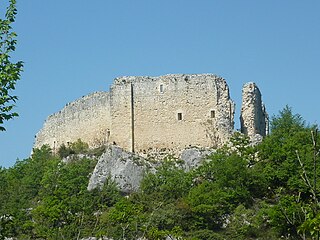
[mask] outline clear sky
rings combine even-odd
[[[237,111],[235,117],[236,127],[239,127],[239,111],[241,107],[241,89],[243,84],[250,81],[256,82],[261,90],[267,110],[271,116],[278,113],[286,104],[292,107],[294,112],[301,114],[308,123],[319,123],[320,112],[319,97],[320,83],[319,75],[320,65],[320,0],[303,1],[299,0],[164,0],[50,0],[18,0],[18,11],[17,20],[13,27],[18,34],[18,43],[14,58],[25,62],[24,72],[15,92],[19,97],[16,110],[21,116],[6,123],[7,132],[0,132],[0,166],[11,167],[17,159],[24,159],[30,155],[35,135],[41,128],[47,116],[62,109],[65,104],[91,92],[107,90],[115,77],[133,75],[157,76],[172,73],[213,73],[225,78],[229,85],[232,99],[236,102]],[[0,10],[2,17],[8,0],[0,0]]]

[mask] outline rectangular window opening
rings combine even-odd
[[[213,110],[211,110],[211,116],[210,114],[211,118],[215,118],[215,111]]]
[[[164,88],[163,90],[163,85],[161,84],[159,88],[161,94],[162,92],[163,94]]]
[[[178,119],[179,121],[182,120],[182,113],[178,113]]]

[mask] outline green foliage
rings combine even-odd
[[[294,114],[291,109],[287,104],[284,109],[280,111],[278,116],[273,116],[271,121],[270,124],[272,135],[282,136],[282,140],[286,137],[285,136],[296,134],[295,133],[305,129],[306,125],[305,126],[305,122],[303,119],[299,114]]]
[[[13,219],[10,223],[10,234],[7,236],[18,234],[22,232],[29,233],[29,229],[28,225],[31,220],[30,215],[30,208],[32,208],[41,188],[41,180],[46,170],[47,164],[52,161],[56,161],[56,158],[51,154],[51,150],[48,146],[44,146],[40,149],[35,149],[31,157],[23,161],[19,161],[11,168],[6,170],[2,170],[0,177],[3,181],[4,185],[3,194],[0,194],[0,216],[9,216]]]
[[[58,154],[60,158],[64,158],[70,155],[76,153],[69,147],[65,147],[67,146],[63,143],[59,148],[58,150]]]
[[[298,230],[298,233],[306,235],[306,233],[310,234],[310,236],[316,239],[316,238],[319,234],[320,230],[320,213],[317,213],[314,217],[314,214],[310,214],[310,213],[306,215],[306,220],[300,226]]]
[[[293,114],[290,108],[286,107],[283,111],[280,112],[279,116],[273,118],[271,122],[271,128],[272,132],[263,142],[259,147],[259,158],[266,160],[265,162],[264,171],[272,188],[275,189],[279,187],[284,187],[288,190],[293,191],[306,191],[306,187],[301,176],[301,168],[297,156],[297,150],[300,157],[304,160],[304,164],[311,175],[312,173],[313,159],[312,156],[313,153],[312,148],[312,141],[310,132],[314,127],[307,127],[301,117],[298,115]]]
[[[175,200],[181,197],[188,192],[192,185],[192,176],[179,167],[178,163],[174,160],[165,160],[157,170],[156,174],[151,173],[147,174],[141,184],[141,189],[145,195],[153,195],[153,199],[162,199],[162,201],[170,201]]]
[[[85,154],[90,153],[89,150],[89,145],[81,140],[82,139],[78,139],[77,141],[72,143],[68,143],[68,147],[64,144],[61,145],[58,150],[58,155],[61,157],[59,158],[64,158],[73,154]]]
[[[10,169],[0,169],[0,216],[7,216],[0,219],[0,238],[16,236],[20,239],[78,239],[90,236],[100,237],[105,236],[115,239],[164,239],[170,236],[179,239],[260,239],[264,240],[281,239],[317,239],[320,230],[319,195],[320,191],[319,174],[317,168],[319,147],[314,143],[320,140],[315,133],[316,126],[306,126],[302,118],[287,107],[271,120],[272,131],[258,147],[251,146],[246,136],[236,132],[227,146],[208,157],[203,165],[186,173],[182,168],[181,161],[169,158],[160,165],[156,172],[146,173],[139,191],[128,196],[122,196],[115,183],[108,178],[102,188],[87,192],[88,178],[94,167],[96,161],[84,158],[65,164],[60,159],[72,153],[84,153],[87,157],[93,152],[81,140],[60,148],[60,158],[53,156],[49,147],[45,146],[40,149],[35,149],[31,158],[18,162]],[[95,151],[101,155],[104,148]],[[314,132],[312,139],[310,131]]]
[[[85,215],[90,214],[95,207],[95,204],[90,193],[86,190],[88,181],[88,174],[93,170],[92,161],[87,159],[82,159],[68,164],[64,164],[60,161],[52,162],[50,167],[43,176],[41,183],[41,190],[38,197],[39,204],[37,206],[32,212],[33,218],[37,223],[35,226],[34,231],[38,237],[49,238],[53,238],[60,235],[61,237],[71,239],[77,235],[79,231],[83,230],[82,222]]]
[[[121,194],[115,182],[114,182],[109,178],[107,178],[104,184],[101,189],[98,188],[93,190],[92,193],[95,197],[96,195],[96,199],[95,201],[99,209],[104,210],[108,209],[108,207],[111,207],[121,199]]]
[[[0,239],[3,240],[8,236],[14,231],[13,220],[12,216],[8,215],[2,215],[0,218]]]
[[[70,147],[75,154],[86,153],[87,153],[89,149],[89,145],[81,140],[82,139],[78,139],[76,142],[72,143],[71,142],[71,147]]]
[[[200,229],[202,230],[197,230],[189,234],[189,238],[187,239],[198,240],[225,240],[225,238],[220,234],[211,230],[205,229]]]
[[[15,17],[17,12],[16,5],[16,0],[10,0],[10,3],[6,11],[5,18],[0,20],[0,131],[4,131],[6,129],[2,126],[5,121],[11,119],[19,115],[15,112],[12,112],[15,103],[17,99],[17,96],[12,95],[11,91],[15,89],[16,82],[20,79],[20,73],[23,67],[23,63],[19,61],[15,63],[10,60],[10,56],[15,49],[16,43],[17,43],[16,38],[17,37],[16,33],[12,31],[12,25],[15,21]]]
[[[96,157],[100,157],[106,150],[106,146],[101,146],[96,148],[90,149],[88,150],[88,154]]]
[[[143,210],[143,206],[136,204],[132,202],[126,198],[121,198],[115,205],[102,215],[102,223],[107,226],[108,231],[106,233],[116,239],[136,239],[141,234],[142,226],[143,221],[144,223]]]
[[[229,152],[233,152],[245,159],[250,163],[254,164],[255,156],[255,148],[252,146],[251,146],[249,137],[239,132],[235,132],[230,139],[231,147],[226,149]]]
[[[266,210],[269,220],[269,225],[277,231],[281,236],[292,236],[292,238],[305,238],[311,235],[310,233],[316,231],[312,228],[307,231],[308,221],[317,214],[319,206],[317,200],[318,196],[315,197],[319,191],[318,185],[319,173],[316,169],[319,149],[314,144],[311,132],[315,132],[316,126],[307,126],[299,114],[292,114],[292,110],[288,107],[286,107],[280,112],[279,116],[273,117],[271,124],[271,134],[263,142],[259,147],[259,157],[263,159],[262,168],[265,176],[269,183],[269,198],[275,205]],[[319,137],[314,137],[315,142],[319,142]]]
[[[212,230],[221,228],[225,221],[226,214],[231,214],[234,209],[241,203],[249,207],[252,203],[252,196],[260,196],[264,191],[265,186],[263,179],[255,169],[247,167],[248,162],[236,154],[227,155],[223,153],[218,153],[211,156],[211,160],[200,167],[196,172],[195,176],[199,183],[191,189],[187,198],[188,202],[192,209],[194,219],[194,223],[196,227],[200,226]],[[257,183],[258,185],[252,184]]]
[[[68,143],[68,147],[64,144],[61,145],[58,150],[58,154],[61,159],[65,158],[71,155],[81,154],[85,154],[87,156],[92,156],[99,157],[105,152],[106,148],[106,146],[102,146],[92,149],[90,149],[88,144],[84,142],[80,139],[76,140],[78,141],[72,143]]]

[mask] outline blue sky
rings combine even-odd
[[[268,111],[271,116],[278,113],[286,104],[292,107],[294,112],[301,114],[308,123],[319,123],[320,106],[318,93],[320,88],[319,74],[320,66],[320,0],[270,0],[266,1],[248,0],[104,0],[56,0],[52,1],[34,0],[18,0],[18,14],[14,29],[18,34],[18,43],[14,58],[25,62],[24,72],[15,92],[19,97],[16,109],[19,113],[20,117],[6,123],[7,132],[0,132],[0,166],[11,167],[17,159],[24,159],[30,155],[35,135],[41,128],[47,116],[62,109],[65,104],[91,92],[107,90],[115,77],[133,75],[146,75],[155,76],[172,73],[213,73],[225,78],[229,85],[232,99],[236,102],[237,111],[235,117],[236,127],[239,126],[239,112],[241,105],[241,89],[243,84],[250,81],[256,82],[261,90]],[[0,10],[2,17],[7,4],[7,0],[0,0]]]

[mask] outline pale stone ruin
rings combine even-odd
[[[210,74],[174,74],[157,77],[121,77],[114,80],[109,92],[97,92],[83,97],[67,105],[60,111],[48,117],[42,129],[37,133],[35,141],[34,148],[38,148],[47,143],[55,151],[63,144],[67,145],[80,139],[93,148],[103,145],[116,145],[127,151],[136,153],[143,156],[156,152],[164,152],[176,154],[189,147],[216,148],[226,143],[234,131],[234,123],[235,103],[230,99],[228,85],[223,78]],[[268,133],[268,117],[261,99],[261,94],[257,86],[253,83],[244,84],[241,114],[241,131],[249,136],[252,141],[258,141]]]
[[[249,136],[252,143],[256,143],[260,142],[269,132],[269,122],[268,115],[266,111],[265,106],[262,101],[261,94],[259,89],[255,83],[250,82],[244,85],[242,91],[242,104],[240,120],[241,124],[241,132]]]

